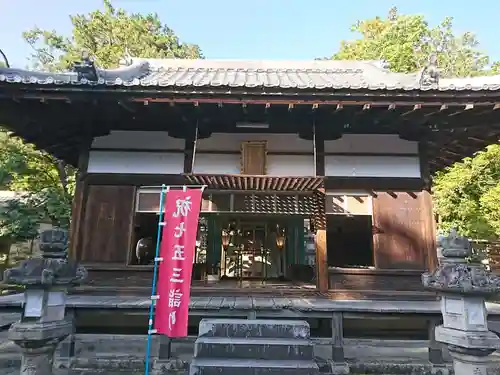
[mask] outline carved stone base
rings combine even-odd
[[[20,373],[22,375],[51,375],[53,372],[53,364],[54,354],[57,344],[53,344],[45,346],[36,348],[22,348],[21,353],[22,355]]]
[[[479,357],[450,351],[450,355],[451,355],[453,359],[453,363],[454,371],[455,375],[489,375],[490,373],[489,369],[492,364],[490,357]]]
[[[52,375],[54,357],[54,353],[57,345],[69,335],[73,330],[72,322],[67,320],[43,323],[35,322],[18,322],[13,324],[9,330],[8,335],[10,340],[20,347],[22,356],[21,363],[21,375]]]

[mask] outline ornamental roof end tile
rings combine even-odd
[[[0,83],[47,85],[75,85],[143,87],[162,87],[166,88],[187,87],[208,88],[213,87],[279,89],[314,90],[396,90],[483,91],[493,91],[500,90],[500,75],[462,78],[443,78],[439,79],[426,76],[426,68],[419,72],[406,74],[390,72],[382,61],[354,61],[320,60],[309,61],[261,60],[216,60],[194,59],[154,59],[132,58],[127,61],[128,65],[113,69],[96,69],[98,81],[81,80],[76,72],[53,73],[9,68],[0,68]]]

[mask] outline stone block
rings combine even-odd
[[[485,305],[484,298],[479,297],[475,298],[470,296],[443,295],[441,302],[441,309],[443,313],[443,325],[448,328],[456,329],[466,331],[488,331],[487,320],[487,311]]]
[[[495,333],[488,331],[479,331],[475,332],[458,330],[444,327],[445,326],[437,326],[435,332],[436,340],[443,343],[469,349],[500,349],[500,340]]]
[[[213,337],[201,337],[196,340],[194,356],[198,358],[221,358],[246,359],[259,358],[265,360],[314,360],[313,345],[309,340],[303,339],[286,339],[264,338],[235,338]]]
[[[295,339],[306,339],[310,337],[310,326],[306,321],[286,320],[276,320],[224,319],[203,319],[199,325],[199,337],[222,337],[243,338],[247,337],[254,338],[272,338]]]
[[[346,362],[342,362],[328,361],[329,370],[328,373],[334,375],[348,375],[350,372],[350,367],[348,363]]]
[[[230,360],[206,359],[202,359],[194,358],[190,367],[190,375],[232,375],[236,374],[241,375],[316,375],[320,372],[317,364],[311,361],[294,361],[290,360],[284,361],[274,360],[276,361],[262,360],[248,360],[234,359]]]
[[[157,359],[156,361],[155,359],[151,368],[151,375],[171,375],[175,374],[184,375],[187,373],[189,367],[188,363],[183,361],[179,359],[175,359],[161,360]]]

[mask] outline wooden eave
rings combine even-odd
[[[132,86],[116,85],[112,86],[104,85],[60,85],[42,84],[4,83],[0,82],[0,97],[8,97],[59,100],[77,99],[85,97],[90,94],[96,99],[111,95],[115,98],[134,100],[140,101],[159,102],[173,101],[178,102],[192,101],[205,102],[221,101],[230,104],[245,101],[257,101],[263,98],[267,101],[295,100],[299,103],[309,104],[322,102],[329,99],[336,100],[348,98],[354,102],[369,101],[376,98],[386,98],[388,102],[403,101],[409,103],[414,103],[422,101],[440,103],[455,99],[459,102],[467,101],[471,102],[483,101],[487,98],[491,103],[500,101],[500,91],[494,90],[420,90],[358,89],[348,88],[334,89],[330,88],[316,89],[278,88],[215,86],[210,87],[198,86]]]
[[[227,175],[213,174],[184,174],[189,184],[204,185],[209,189],[224,190],[266,191],[267,192],[273,191],[278,192],[313,192],[324,187],[324,177],[289,177],[267,176],[260,176],[231,174]]]
[[[110,88],[104,92],[98,87],[55,87],[9,84],[0,86],[0,123],[19,136],[54,155],[75,165],[82,145],[88,145],[89,139],[107,134],[112,130],[163,130],[181,132],[195,128],[198,120],[208,131],[222,119],[228,121],[228,113],[253,111],[263,116],[275,113],[280,117],[282,132],[300,132],[292,124],[311,128],[314,121],[317,129],[342,133],[399,133],[403,139],[422,141],[428,145],[425,151],[431,172],[442,169],[498,141],[500,137],[500,93],[494,91],[420,92],[367,91],[364,98],[358,90],[343,90],[320,97],[320,91],[311,94],[282,92],[273,96],[257,92],[230,90],[218,95],[188,93],[190,88],[178,89],[183,94],[171,94],[157,90],[155,95],[131,88]],[[227,123],[222,131],[233,131]],[[169,117],[168,127],[164,120]]]

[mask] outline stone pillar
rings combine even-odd
[[[67,289],[70,285],[84,281],[87,275],[86,270],[75,263],[67,259],[67,232],[59,229],[44,231],[41,235],[40,247],[41,257],[23,261],[18,267],[9,269],[4,272],[4,279],[7,283],[25,285],[25,295],[24,308],[20,322],[13,323],[8,333],[9,339],[19,346],[21,350],[22,358],[20,375],[52,375],[54,353],[58,344],[73,332],[73,321],[67,318],[65,312]]]
[[[500,292],[500,279],[490,274],[482,263],[468,263],[471,259],[472,249],[468,239],[460,236],[453,229],[448,236],[443,236],[438,239],[441,256],[440,266],[435,270],[422,275],[422,280],[424,287],[438,292],[441,296],[441,309],[443,316],[443,324],[435,328],[435,335],[436,341],[446,344],[452,357],[455,375],[487,375],[489,366],[491,362],[488,356],[500,347],[500,340],[496,334],[488,330],[487,321],[486,298]]]

